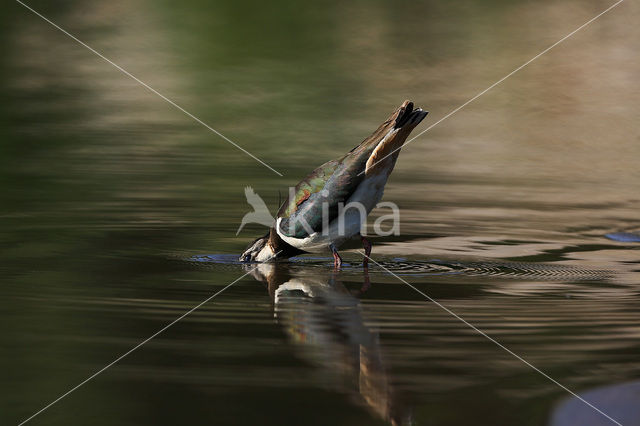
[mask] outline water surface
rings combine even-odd
[[[169,2],[93,1],[56,4],[34,0],[30,5],[284,174],[282,178],[242,153],[16,3],[2,5],[0,109],[0,310],[4,324],[0,346],[0,424],[17,424],[179,316],[247,272],[244,266],[218,259],[237,254],[264,229],[252,224],[234,235],[248,207],[242,190],[250,184],[275,211],[279,196],[314,167],[349,150],[371,132],[406,97],[430,111],[422,130],[607,7],[607,2],[358,2]],[[609,239],[604,235],[640,233],[640,172],[638,4],[625,2],[404,148],[384,196],[401,207],[401,236],[374,239],[375,260],[574,391],[594,397],[605,411],[626,409],[607,405],[602,389],[630,390],[640,377],[640,328],[639,323],[640,245],[632,239]],[[334,274],[329,258],[301,258],[271,270],[255,271],[36,418],[33,424],[291,424],[544,425],[563,418],[555,409],[592,409],[567,402],[569,394],[376,265],[365,274],[358,253],[346,252],[347,267]]]

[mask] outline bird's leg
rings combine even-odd
[[[342,259],[338,253],[337,249],[336,248],[333,244],[330,244],[329,247],[332,252],[334,260],[334,268],[338,269],[341,267],[342,263]]]
[[[364,281],[360,291],[361,294],[367,291],[371,286],[370,279],[368,271],[368,267],[364,267]]]
[[[371,242],[365,237],[361,235],[361,240],[363,247],[365,251],[365,256],[363,262],[363,266],[364,268],[368,268],[368,264],[370,253],[371,255],[372,246]]]

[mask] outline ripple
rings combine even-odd
[[[546,280],[601,280],[609,278],[615,275],[617,271],[602,269],[588,269],[566,265],[530,262],[503,262],[481,261],[477,262],[449,261],[437,259],[421,260],[410,260],[397,258],[378,260],[376,264],[370,265],[369,273],[391,273],[401,276],[465,275],[466,276],[482,276],[518,279],[531,278]],[[197,267],[205,267],[224,268],[251,265],[238,261],[238,255],[232,254],[196,254],[181,260]],[[294,257],[278,263],[290,268],[317,268],[325,270],[332,268],[333,259],[328,257]],[[359,272],[363,266],[360,262],[356,263],[345,262],[340,270],[345,273]]]

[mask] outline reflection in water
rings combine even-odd
[[[261,264],[251,273],[257,280],[268,283],[268,291],[273,303],[274,317],[294,343],[300,356],[323,369],[328,379],[327,385],[335,387],[354,396],[356,401],[364,404],[378,416],[394,425],[410,424],[408,412],[403,409],[390,381],[380,346],[378,334],[366,326],[361,312],[358,297],[370,288],[368,270],[364,269],[364,281],[361,288],[352,292],[342,284],[336,271],[323,273],[318,271],[294,271],[280,264]],[[252,264],[246,268],[255,268]]]

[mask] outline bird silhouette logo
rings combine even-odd
[[[237,236],[244,226],[249,223],[257,223],[269,227],[273,226],[275,219],[271,214],[262,198],[257,194],[255,192],[252,187],[248,186],[245,189],[245,195],[248,203],[253,207],[253,211],[245,214],[236,233]]]

